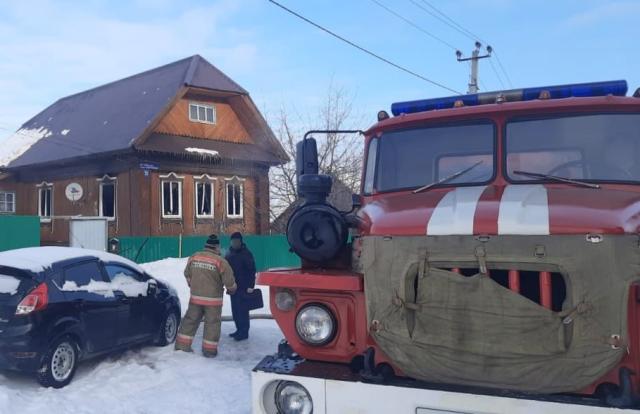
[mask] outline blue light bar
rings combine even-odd
[[[392,103],[391,110],[394,116],[440,109],[453,108],[457,101],[467,106],[473,106],[494,103],[500,98],[507,102],[536,100],[540,99],[542,92],[546,95],[545,99],[556,99],[572,97],[590,97],[611,95],[618,96],[625,96],[628,88],[625,80],[611,81],[539,87],[480,93],[412,101]]]

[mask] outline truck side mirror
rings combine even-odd
[[[317,146],[316,139],[312,138],[307,138],[297,143],[296,150],[296,174],[299,178],[301,175],[312,174],[316,175],[319,171],[318,161]]]

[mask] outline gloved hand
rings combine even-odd
[[[236,293],[237,289],[237,287],[232,288],[234,289],[228,289],[226,290],[228,295],[234,295]]]

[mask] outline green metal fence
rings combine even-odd
[[[39,217],[31,216],[26,216],[0,215],[0,251],[26,247],[40,246],[40,221]]]
[[[206,236],[187,236],[181,237],[168,236],[164,237],[120,237],[120,254],[139,263],[154,261],[170,257],[187,257],[199,250],[202,249],[206,240]],[[261,236],[257,235],[244,235],[244,241],[253,254],[256,262],[257,270],[279,267],[300,267],[300,260],[298,256],[290,252],[286,237],[282,235]],[[229,236],[220,236],[222,250],[227,251],[229,245]]]

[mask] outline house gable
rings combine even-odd
[[[191,94],[187,94],[178,100],[162,119],[158,123],[153,132],[163,134],[222,141],[246,144],[254,144],[254,141],[230,104],[223,98]],[[215,120],[213,124],[194,121],[189,118],[190,103],[210,105],[215,108]]]

